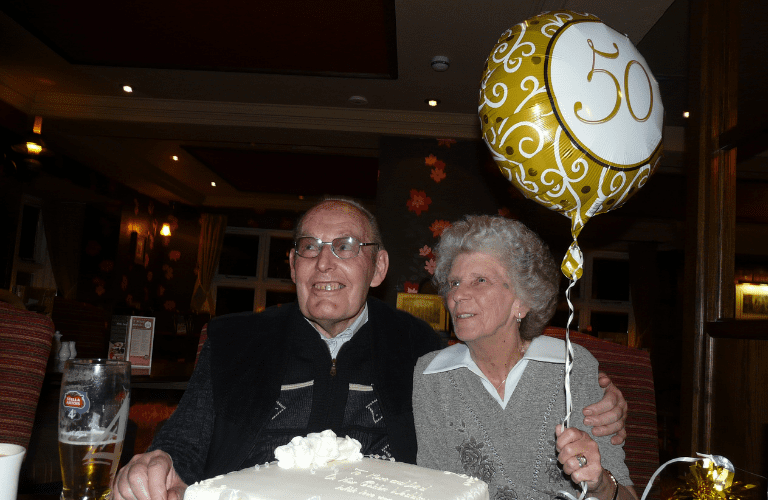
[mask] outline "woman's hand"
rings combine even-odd
[[[614,486],[610,480],[605,481],[598,444],[585,432],[575,428],[563,429],[562,425],[558,425],[556,429],[556,448],[559,454],[558,461],[563,465],[563,469],[566,474],[570,475],[572,480],[576,483],[586,482],[590,492],[596,493],[599,498],[607,498],[600,494],[606,485],[610,488],[608,499],[612,497]],[[580,465],[579,456],[583,458]]]
[[[588,433],[574,428],[563,429],[561,424],[556,427],[558,461],[563,465],[563,469],[576,484],[586,481],[590,496],[605,500],[616,498],[620,500],[637,500],[638,496],[633,487],[626,487],[617,483],[610,472],[602,468],[598,444],[594,441]],[[583,457],[580,464],[579,457]]]

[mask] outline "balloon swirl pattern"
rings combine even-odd
[[[573,242],[563,261],[562,270],[571,281],[580,278],[582,258],[576,238],[590,218],[620,207],[645,184],[659,163],[662,153],[663,107],[657,83],[643,57],[626,37],[608,27],[594,15],[567,11],[545,12],[512,27],[502,34],[487,59],[480,85],[478,106],[483,138],[503,176],[530,199],[571,219]]]

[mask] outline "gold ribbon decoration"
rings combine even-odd
[[[684,485],[677,488],[670,498],[672,500],[742,500],[748,497],[748,491],[756,486],[733,480],[735,475],[733,470],[717,465],[711,460],[705,459],[691,465],[687,474],[683,477]]]
[[[526,197],[569,218],[573,240],[561,267],[566,276],[575,282],[582,274],[582,258],[576,237],[591,217],[620,207],[644,185],[657,166],[662,153],[663,107],[657,83],[645,61],[628,38],[605,25],[596,16],[568,11],[553,11],[541,14],[514,26],[502,34],[487,59],[480,86],[478,111],[484,139],[501,173]]]

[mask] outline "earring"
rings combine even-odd
[[[520,322],[521,324],[522,318],[519,314],[518,317],[517,316],[516,320],[519,324]]]

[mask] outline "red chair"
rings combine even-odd
[[[621,391],[628,404],[629,409],[626,423],[627,439],[624,447],[626,463],[638,494],[642,493],[650,478],[659,466],[659,450],[654,383],[649,353],[642,350],[599,339],[589,335],[571,331],[570,336],[571,341],[584,347],[597,359],[601,370],[608,374],[612,381]],[[565,340],[565,330],[561,328],[547,327],[543,334]]]
[[[54,329],[53,321],[47,316],[15,307],[8,303],[0,302],[0,442],[12,443],[28,448],[50,351]]]

